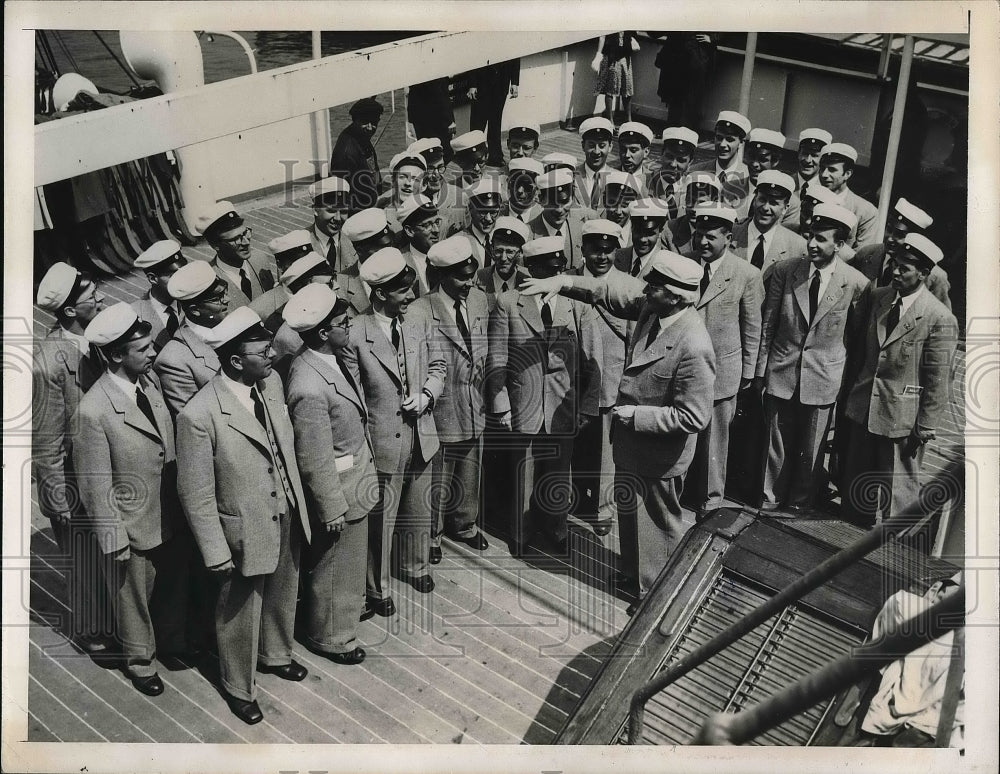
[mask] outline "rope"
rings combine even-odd
[[[73,56],[64,42],[60,33],[53,31],[56,41],[70,65],[73,72],[79,73],[79,68]]]
[[[125,73],[132,82],[134,86],[141,86],[140,82],[133,76],[131,69],[127,67],[97,31],[93,32],[102,45],[113,59]]]

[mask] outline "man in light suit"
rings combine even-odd
[[[183,319],[183,313],[177,301],[171,297],[167,289],[169,280],[178,269],[187,264],[187,260],[183,255],[179,244],[172,240],[162,240],[155,243],[137,257],[134,266],[144,272],[151,289],[132,305],[139,317],[150,324],[155,355],[172,338]]]
[[[514,158],[508,165],[508,173],[506,179],[506,197],[508,213],[524,222],[528,221],[537,216],[541,211],[541,206],[538,201],[539,192],[537,185],[537,178],[545,172],[541,162],[532,158]]]
[[[684,200],[684,182],[698,147],[699,139],[697,132],[686,127],[667,127],[662,134],[662,149],[659,169],[652,181],[652,185],[649,195],[660,201],[666,210],[668,219],[674,219],[682,213]]]
[[[806,128],[799,133],[797,153],[797,170],[795,176],[795,190],[801,202],[804,198],[806,191],[811,183],[819,184],[818,174],[820,167],[820,156],[823,148],[832,142],[832,135],[826,130],[819,128]],[[800,214],[800,221],[795,224],[785,224],[791,229],[801,234],[800,227],[808,224],[809,217],[803,220]]]
[[[82,397],[102,375],[104,364],[101,353],[84,338],[84,329],[103,308],[104,297],[91,277],[62,262],[57,262],[46,272],[38,286],[37,303],[41,309],[55,316],[56,324],[43,339],[36,340],[33,351],[32,372],[32,470],[36,483],[41,514],[49,519],[60,554],[68,561],[67,594],[70,611],[66,631],[75,644],[91,654],[107,650],[104,637],[110,630],[105,584],[101,570],[100,551],[92,526],[77,495],[72,452],[77,429],[73,419]]]
[[[612,410],[615,404],[624,366],[629,325],[626,320],[613,316],[603,307],[596,307],[601,341],[601,358],[598,363],[601,385],[598,407],[599,417],[581,428],[574,443],[572,463],[574,487],[578,496],[576,514],[594,519],[594,534],[603,537],[612,530],[615,511],[614,498],[614,465],[611,442]],[[569,273],[575,275],[598,278],[611,282],[626,275],[614,267],[614,257],[620,248],[621,230],[617,223],[603,219],[593,219],[584,224],[583,237],[584,266]]]
[[[384,618],[393,615],[396,609],[389,589],[390,563],[394,539],[397,543],[395,554],[400,577],[420,593],[431,593],[435,584],[428,570],[431,517],[430,488],[432,481],[432,461],[440,447],[432,409],[444,390],[447,366],[430,327],[423,321],[406,320],[407,309],[415,297],[416,274],[396,248],[386,246],[361,263],[361,278],[372,287],[372,312],[354,318],[350,334],[351,347],[343,354],[354,379],[362,386],[370,417],[369,429],[373,445],[379,488],[379,502],[369,517],[369,557],[367,575],[368,605]]]
[[[582,225],[587,220],[597,216],[593,209],[573,207],[573,177],[571,171],[564,169],[555,169],[538,177],[537,181],[542,212],[537,216],[526,223],[535,239],[552,236],[561,236],[564,241],[564,251],[570,268],[575,268],[583,264],[582,249]]]
[[[422,323],[431,330],[446,358],[447,376],[445,387],[433,410],[442,451],[435,463],[435,499],[431,541],[430,560],[433,565],[441,560],[441,534],[476,551],[484,551],[489,545],[480,528],[480,492],[483,448],[482,441],[486,420],[484,397],[487,354],[488,300],[485,293],[473,286],[478,265],[467,237],[459,233],[431,247],[428,258],[440,279],[440,285],[434,292],[417,300],[407,311],[408,321]]]
[[[531,239],[531,233],[525,223],[515,216],[499,216],[490,234],[489,251],[492,261],[490,266],[480,268],[476,273],[474,285],[486,294],[490,313],[495,306],[497,297],[503,293],[516,288],[521,273],[523,245]]]
[[[313,223],[308,232],[312,250],[324,256],[337,275],[357,262],[357,255],[350,240],[343,233],[343,226],[350,215],[351,193],[349,182],[340,177],[332,176],[317,181],[309,186],[308,192],[313,212]],[[276,253],[279,270],[283,269]],[[292,260],[302,256],[293,256]]]
[[[313,283],[294,293],[282,312],[287,324],[304,340],[306,347],[292,362],[287,383],[287,404],[295,435],[296,455],[312,523],[312,539],[305,551],[303,587],[304,605],[302,626],[306,645],[338,664],[351,665],[361,663],[367,654],[357,643],[358,622],[375,614],[364,606],[368,535],[367,516],[377,503],[377,478],[368,430],[368,414],[363,395],[340,356],[349,345],[349,322],[346,303],[328,286]]]
[[[190,399],[218,373],[219,361],[214,349],[206,342],[211,338],[211,331],[225,316],[229,301],[227,283],[217,275],[211,265],[203,261],[193,261],[175,272],[168,284],[168,292],[180,305],[186,317],[174,336],[157,355],[153,368],[159,378],[164,398],[173,415],[177,414]]]
[[[488,251],[488,240],[497,218],[501,213],[504,203],[500,182],[494,178],[487,178],[479,181],[467,189],[468,201],[468,217],[465,225],[453,224],[448,235],[463,234],[468,238],[473,249],[473,256],[481,266],[488,266],[490,262]]]
[[[211,262],[221,277],[228,283],[230,310],[248,304],[266,291],[274,287],[278,273],[273,261],[251,248],[252,231],[229,201],[219,201],[213,208],[198,219],[198,227],[215,254]]]
[[[263,716],[256,700],[255,670],[268,672],[286,680],[301,681],[308,672],[292,658],[301,541],[310,539],[310,524],[296,461],[293,430],[285,404],[281,380],[271,369],[271,336],[255,312],[241,306],[212,329],[212,338],[222,369],[177,415],[178,493],[206,568],[221,579],[214,617],[223,690],[232,712],[247,724],[259,723]]]
[[[406,148],[408,154],[419,153],[426,161],[426,172],[424,178],[424,188],[422,192],[438,210],[443,221],[440,233],[447,233],[453,223],[464,223],[466,202],[463,195],[457,187],[445,179],[446,160],[444,147],[441,140],[434,138],[420,138]]]
[[[873,525],[878,512],[886,519],[913,503],[919,493],[921,468],[926,444],[932,440],[948,403],[950,380],[958,332],[956,319],[924,286],[933,266],[942,258],[942,251],[922,234],[908,234],[896,256],[892,284],[883,288],[867,286],[857,307],[864,333],[850,359],[845,380],[845,414],[850,423],[842,511],[845,518],[865,526]]]
[[[770,511],[785,505],[798,507],[811,505],[821,484],[823,451],[834,405],[840,392],[847,349],[855,342],[857,302],[867,282],[862,275],[839,259],[838,253],[847,240],[854,220],[853,213],[836,204],[817,204],[809,227],[808,260],[790,258],[775,265],[768,287],[760,355],[756,370],[759,387],[763,390],[769,437],[761,509]]]
[[[109,368],[81,400],[75,421],[80,429],[73,453],[81,499],[95,524],[124,663],[123,670],[138,691],[153,697],[165,690],[154,664],[156,654],[184,652],[185,603],[188,573],[174,536],[183,519],[176,493],[176,469],[173,422],[160,393],[149,376],[154,353],[149,322],[143,321],[127,303],[121,302],[100,312],[86,328],[87,339],[101,348]],[[136,482],[142,482],[142,493],[136,493]]]
[[[751,129],[751,123],[747,117],[735,111],[725,110],[719,113],[715,126],[714,141],[715,159],[692,163],[690,172],[708,172],[715,176],[722,192],[720,201],[727,206],[736,207],[747,197],[749,171],[743,159],[743,147],[747,136]]]
[[[360,211],[348,218],[342,229],[343,235],[350,240],[358,257],[358,261],[338,275],[338,296],[348,302],[351,317],[369,313],[371,309],[371,289],[360,275],[360,268],[368,257],[383,248],[393,244],[393,237],[383,210],[376,208],[369,208]]]
[[[635,176],[620,170],[612,169],[605,176],[601,202],[597,214],[598,218],[610,220],[620,227],[620,235],[618,240],[623,248],[631,247],[632,241],[629,208],[641,196],[641,190]]]
[[[748,189],[750,193],[737,210],[738,222],[747,222],[751,216],[751,205],[754,201],[753,193],[758,183],[759,174],[768,170],[779,170],[786,139],[782,132],[761,128],[753,128],[748,135],[746,142],[746,160],[748,171]],[[787,205],[780,221],[781,225],[796,232],[799,226],[800,199],[793,185]]]
[[[579,131],[585,160],[574,169],[575,184],[574,201],[577,206],[594,210],[599,208],[603,200],[604,177],[611,168],[608,164],[608,157],[611,150],[614,134],[614,124],[605,117],[592,117],[585,120],[580,124]]]
[[[703,272],[699,285],[700,296],[695,306],[709,334],[713,347],[716,365],[712,417],[707,427],[698,434],[694,460],[686,484],[698,518],[722,506],[725,492],[731,424],[735,415],[738,392],[751,386],[757,361],[761,335],[761,310],[764,294],[760,271],[729,250],[732,229],[736,218],[735,210],[725,207],[701,207],[695,209],[695,225],[691,252],[685,256],[698,262]]]
[[[617,249],[615,257],[615,266],[617,270],[635,277],[643,276],[654,256],[661,239],[667,219],[667,210],[663,200],[655,198],[646,198],[631,203],[628,208],[628,213],[631,235],[631,244]]]
[[[442,219],[436,207],[421,193],[404,200],[397,212],[406,246],[400,248],[405,260],[417,273],[417,283],[416,290],[418,298],[430,292],[436,283],[433,272],[429,272],[427,252],[430,248],[440,240],[441,236]]]
[[[499,424],[512,429],[518,492],[510,499],[509,529],[512,553],[521,554],[535,532],[541,531],[559,555],[567,553],[570,464],[574,437],[581,426],[597,419],[601,382],[600,378],[601,344],[596,314],[587,304],[555,298],[546,303],[513,290],[499,296],[489,324],[490,351],[487,373],[487,405]],[[552,277],[567,268],[562,236],[537,238],[525,244],[523,252],[526,266],[533,277]]]
[[[620,170],[630,175],[640,198],[650,194],[650,181],[647,176],[646,165],[653,137],[653,131],[643,123],[633,121],[623,123],[619,128],[618,138],[619,164]]]
[[[683,195],[681,213],[678,217],[668,220],[660,238],[660,248],[680,253],[689,249],[693,231],[693,217],[695,208],[701,205],[719,204],[722,200],[722,189],[715,176],[708,171],[691,172],[682,182]]]
[[[732,234],[732,252],[750,263],[761,272],[766,286],[774,265],[781,261],[793,258],[805,258],[807,253],[805,239],[782,225],[782,218],[787,209],[790,198],[793,194],[794,182],[790,175],[774,170],[760,172],[751,207],[752,217],[748,222],[735,225]]]
[[[926,234],[927,229],[934,223],[931,216],[905,199],[901,197],[889,214],[884,233],[883,243],[869,245],[859,248],[851,265],[879,287],[890,286],[894,267],[893,255],[897,253],[907,234],[912,233]],[[935,263],[924,284],[928,291],[951,311],[951,304],[949,293],[950,285],[947,275],[939,265]]]
[[[658,253],[643,281],[621,276],[613,282],[585,277],[562,276],[526,282],[524,293],[545,297],[554,292],[574,298],[590,298],[619,316],[635,321],[634,334],[630,337],[617,403],[613,411],[613,451],[616,468],[615,487],[625,576],[638,578],[640,600],[646,595],[684,533],[679,499],[685,474],[695,453],[696,435],[710,422],[715,374],[715,356],[707,330],[692,306],[698,296],[702,269],[696,262],[665,250]],[[636,605],[629,606],[628,614],[634,613]]]
[[[819,178],[821,184],[835,193],[839,198],[839,204],[852,211],[857,219],[854,244],[850,245],[856,249],[874,243],[877,239],[876,229],[878,214],[877,208],[873,204],[859,196],[848,187],[848,183],[853,174],[858,156],[857,152],[852,146],[842,143],[831,143],[821,150]]]

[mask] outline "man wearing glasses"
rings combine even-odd
[[[428,250],[439,241],[441,234],[442,220],[436,207],[424,195],[418,194],[407,198],[396,211],[407,245],[402,251],[405,260],[416,271],[418,280],[418,296],[426,295],[436,285],[433,276],[428,277]]]
[[[102,602],[105,586],[99,560],[100,553],[93,531],[76,496],[71,451],[75,427],[72,421],[82,397],[103,373],[104,365],[99,352],[84,338],[84,329],[103,307],[104,298],[93,279],[69,265],[59,261],[48,270],[38,286],[37,303],[41,309],[55,316],[56,324],[44,338],[35,343],[33,361],[33,417],[32,460],[41,513],[49,519],[61,554],[70,556],[71,574],[67,583],[70,608],[69,634],[76,644],[91,653],[106,650],[106,645],[101,638],[109,629],[98,613],[108,610],[107,602]]]
[[[230,310],[246,305],[274,286],[277,273],[276,265],[261,254],[254,254],[251,249],[252,230],[228,201],[220,201],[199,220],[199,226],[208,243],[217,252],[212,263],[228,285]]]
[[[222,369],[179,413],[177,423],[178,492],[205,566],[220,582],[214,617],[219,656],[221,685],[232,712],[248,725],[263,719],[256,697],[255,671],[267,672],[286,680],[302,681],[308,670],[292,659],[300,545],[310,540],[310,527],[295,453],[293,429],[284,400],[282,381],[272,370],[271,335],[253,310],[241,306],[212,329],[210,340]]]

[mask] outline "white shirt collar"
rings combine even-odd
[[[117,386],[134,402],[136,403],[137,385],[126,378],[108,369],[108,375]]]
[[[224,373],[220,373],[223,382],[226,386],[234,395],[237,399],[248,411],[252,415],[254,415],[254,408],[251,393],[252,387],[232,379]]]
[[[312,354],[324,361],[334,370],[342,375],[344,374],[335,355],[329,353],[316,351],[317,350],[311,350]]]
[[[322,249],[322,254],[325,255],[329,248],[331,237],[320,230],[314,224],[313,231],[317,241]]]
[[[392,338],[391,330],[393,321],[395,318],[388,317],[377,311],[373,308],[372,312],[378,325],[383,332],[387,339],[391,342]]]
[[[63,328],[63,335],[69,340],[74,342],[80,350],[81,354],[85,355],[89,355],[90,351],[90,343],[84,336]]]
[[[916,291],[915,291],[907,296],[899,296],[897,292],[897,298],[901,298],[901,316],[905,313],[918,297],[925,291],[926,287],[923,283]]]
[[[778,223],[776,222],[767,232],[761,232],[756,225],[752,218],[748,223],[748,231],[747,248],[751,255],[756,246],[760,236],[764,236],[764,246],[765,256],[770,249]]]
[[[211,329],[194,323],[188,320],[187,323],[188,328],[202,341],[207,341],[207,339],[211,337]]]
[[[556,235],[556,231],[562,231],[563,235],[565,235],[568,221],[564,221],[562,225],[557,227],[553,226],[548,220],[542,217],[542,221],[550,237]]]

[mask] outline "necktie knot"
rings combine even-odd
[[[401,340],[399,324],[399,318],[393,318],[391,325],[391,338],[394,348],[398,350],[400,345]]]
[[[652,316],[650,328],[646,341],[646,348],[648,349],[658,336],[660,331],[660,319],[656,316]]]
[[[700,285],[700,291],[701,295],[704,295],[711,281],[711,263],[705,263],[704,267],[703,276]]]
[[[899,322],[901,314],[901,297],[897,296],[895,301],[890,309],[886,319],[886,336],[888,337],[893,331]]]
[[[819,292],[821,281],[821,275],[818,270],[814,270],[810,281],[809,290],[810,321],[815,316],[818,305]]]

